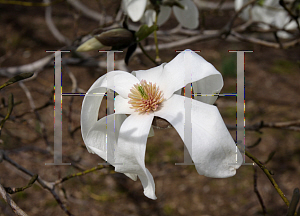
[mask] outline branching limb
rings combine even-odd
[[[59,205],[60,207],[67,215],[72,216],[73,216],[73,214],[69,212],[69,211],[63,203],[57,194],[54,189],[54,183],[51,183],[44,180],[40,177],[39,178],[38,176],[37,181],[41,186],[49,191],[53,196]],[[18,169],[24,173],[32,177],[33,176],[35,176],[30,171],[20,165],[10,158],[8,156],[5,152],[2,151],[3,159],[5,160]]]
[[[296,23],[299,31],[300,31],[300,27],[299,22],[298,20],[299,16],[293,14],[291,10],[287,7],[285,1],[283,0],[279,0],[279,4],[285,9],[290,16]]]
[[[2,185],[0,183],[0,193],[3,198],[5,201],[12,209],[18,216],[29,216],[18,206],[17,205],[12,199],[9,194],[6,193],[6,191]]]

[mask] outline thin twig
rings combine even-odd
[[[101,169],[105,168],[106,167],[102,165],[98,165],[98,166],[92,168],[84,171],[82,172],[77,173],[66,176],[56,181],[55,182],[54,184],[56,185],[64,182],[72,178],[85,175],[89,173],[94,172]]]
[[[52,97],[51,96],[50,100],[45,103],[46,104],[41,105],[41,106],[29,111],[26,111],[23,113],[15,116],[15,118],[20,118],[27,114],[33,113],[37,111],[41,110],[51,105],[55,105],[54,104]]]
[[[262,208],[263,214],[266,215],[267,213],[266,208],[264,204],[263,200],[257,188],[257,171],[256,166],[253,166],[254,174],[253,173],[254,184],[253,182],[254,186],[254,192],[255,192],[257,196],[259,201]]]
[[[245,151],[246,156],[250,158],[252,160],[261,168],[268,178],[276,190],[287,206],[291,205],[290,204],[289,202],[282,191],[281,190],[278,185],[274,179],[271,174],[271,171],[266,168],[259,160],[247,151]]]
[[[31,107],[32,111],[35,115],[38,121],[39,121],[39,125],[41,128],[42,136],[45,142],[48,147],[50,146],[50,144],[48,140],[47,131],[45,126],[41,119],[40,115],[36,109],[36,107],[33,99],[31,94],[29,90],[25,85],[23,82],[20,82],[18,83],[25,93],[29,101],[29,103]]]
[[[157,66],[158,66],[158,63],[146,52],[141,44],[142,43],[138,43],[139,46],[145,56],[152,62]]]
[[[11,194],[12,194],[23,191],[31,187],[37,179],[38,177],[37,173],[36,175],[32,176],[32,177],[26,186],[19,188],[15,188],[5,187],[6,192],[10,193]]]

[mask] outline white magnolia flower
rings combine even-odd
[[[283,7],[279,4],[279,0],[263,0],[263,4],[261,5],[257,4],[253,6],[249,6],[242,11],[241,16],[244,20],[247,20],[251,19],[256,22],[261,22],[260,27],[265,30],[269,30],[270,28],[269,24],[270,25],[274,26],[280,29],[292,30],[297,28],[297,23],[290,16],[287,11],[285,11]],[[235,0],[235,8],[237,12],[242,6],[246,4],[250,0]],[[278,36],[284,38],[289,38],[290,36],[291,35],[284,31],[279,31],[279,32]],[[300,23],[300,19],[299,17],[299,21]]]
[[[112,71],[101,77],[92,85],[83,101],[81,115],[81,127],[83,139],[90,153],[95,153],[110,163],[114,162],[115,170],[122,173],[135,180],[139,177],[144,188],[144,194],[151,199],[156,199],[154,179],[145,165],[145,155],[147,139],[154,116],[163,118],[173,125],[184,141],[184,134],[185,110],[184,103],[187,98],[175,93],[189,83],[184,81],[186,72],[191,74],[191,80],[195,92],[207,94],[219,93],[223,85],[222,75],[207,61],[193,51],[186,50],[175,57],[172,61],[148,70],[133,71],[132,74],[122,71]],[[217,97],[197,97],[207,103],[192,99],[191,117],[192,131],[192,147],[187,146],[189,152],[192,153],[191,157],[199,174],[209,177],[224,178],[235,175],[236,169],[240,167],[242,161],[242,157],[224,123],[216,106],[210,105],[214,103]],[[114,90],[120,95],[115,97],[115,113],[98,120],[99,107],[103,96],[93,96],[93,94],[105,93],[108,88]],[[111,143],[107,143],[114,146],[115,151],[105,152],[106,140],[106,132]],[[115,132],[106,130],[106,122],[114,123],[115,119]],[[107,81],[113,79],[113,86]],[[129,114],[128,118],[125,114]]]
[[[136,22],[140,20],[145,23],[149,26],[152,26],[155,21],[156,14],[155,10],[150,8],[146,10],[147,4],[150,5],[150,3],[145,0],[123,0],[123,9],[134,22]],[[179,3],[185,8],[183,9],[177,6],[172,6],[174,14],[178,21],[182,26],[190,29],[194,29],[198,27],[199,23],[199,14],[198,10],[196,6],[192,0],[180,0]],[[169,18],[171,14],[171,7],[162,5],[160,7],[160,12],[157,19],[157,25],[161,25],[165,23]]]

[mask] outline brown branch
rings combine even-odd
[[[262,121],[259,122],[252,125],[246,125],[245,129],[248,130],[250,130],[260,132],[259,130],[263,128],[270,128],[283,129],[296,131],[300,131],[300,119],[297,120],[284,122],[274,122],[266,123]],[[227,125],[227,128],[230,130],[234,130],[236,129],[236,125]]]
[[[17,205],[12,199],[9,194],[6,193],[6,191],[2,185],[0,183],[0,193],[3,198],[5,201],[17,215],[22,216],[29,216],[18,206]]]
[[[252,37],[248,37],[240,34],[232,30],[231,31],[231,35],[242,41],[251,42],[249,43],[257,44],[270,47],[279,49],[280,48],[280,44],[272,42],[270,42],[259,39]],[[300,38],[298,38],[294,40],[288,42],[282,43],[282,47],[283,49],[287,49],[295,46],[299,44],[300,42]]]
[[[69,211],[63,203],[55,191],[54,183],[51,183],[44,180],[40,177],[39,178],[38,176],[37,181],[42,187],[50,192],[57,202],[62,210],[68,215],[71,216],[73,216],[73,214],[69,212]],[[35,176],[31,172],[17,163],[13,160],[9,158],[7,154],[3,151],[2,150],[3,159],[5,160],[18,169],[24,173],[32,177],[33,176]]]

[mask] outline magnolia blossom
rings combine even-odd
[[[144,194],[151,199],[156,199],[155,192],[155,184],[151,174],[145,165],[145,155],[147,139],[154,116],[160,117],[171,123],[184,141],[185,108],[184,104],[186,100],[191,100],[192,145],[186,145],[197,170],[199,174],[209,177],[222,178],[233,176],[242,163],[242,157],[225,125],[217,107],[212,105],[217,100],[215,96],[188,98],[176,93],[189,83],[193,83],[193,88],[195,92],[207,94],[218,93],[223,86],[223,80],[221,74],[207,61],[193,51],[187,50],[177,55],[171,62],[146,70],[134,71],[130,73],[122,71],[112,71],[101,77],[94,83],[88,91],[83,101],[81,115],[81,127],[83,139],[89,152],[96,154],[115,166],[115,171],[123,173],[135,181],[139,177],[144,188]],[[115,91],[119,94],[115,98],[115,113],[102,118],[98,120],[99,107],[107,88]],[[106,123],[114,124],[116,131],[106,131]],[[106,151],[106,140],[111,140],[107,145],[112,145],[114,150]],[[185,73],[191,74],[190,81],[185,81]]]
[[[244,20],[248,20],[250,19],[256,22],[261,22],[260,25],[261,28],[266,30],[270,29],[270,25],[274,26],[279,29],[281,29],[292,30],[297,28],[297,23],[293,20],[285,9],[279,4],[279,0],[264,0],[262,1],[262,5],[257,4],[253,6],[249,6],[245,8],[241,14],[241,16]],[[235,0],[235,9],[238,10],[250,0]],[[278,37],[286,38],[291,37],[289,36],[291,35],[284,31],[279,31]],[[300,17],[298,20],[299,20],[300,23]]]
[[[157,18],[157,25],[161,25],[165,23],[169,18],[171,14],[171,10],[173,9],[174,14],[178,21],[182,26],[190,29],[194,29],[198,27],[199,23],[199,14],[198,10],[196,6],[192,0],[180,0],[179,3],[185,8],[183,9],[177,6],[173,6],[172,8],[168,6],[160,5],[160,12]],[[136,22],[140,20],[150,26],[155,22],[156,14],[155,9],[151,8],[151,4],[146,0],[123,0],[122,5],[124,12],[128,14],[132,21]],[[146,8],[148,4],[149,8]]]

